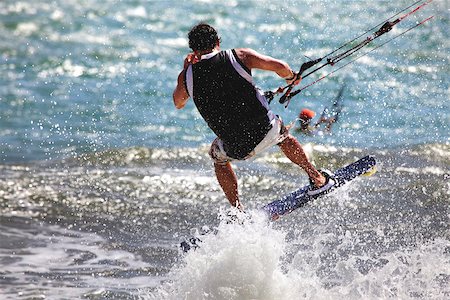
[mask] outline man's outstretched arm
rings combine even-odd
[[[235,49],[238,56],[247,68],[252,69],[259,69],[263,70],[272,71],[276,73],[281,77],[289,81],[289,79],[293,79],[295,74],[287,63],[281,60],[265,55],[261,54],[256,51],[252,49],[246,48]],[[297,85],[300,81],[298,79]]]

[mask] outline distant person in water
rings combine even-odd
[[[320,117],[314,125],[312,125],[312,120],[315,116],[315,112],[309,109],[303,108],[299,114],[298,118],[300,123],[298,127],[296,127],[296,132],[302,133],[306,135],[311,135],[327,133],[331,133],[332,125],[337,122],[343,107],[342,102],[343,93],[345,88],[345,83],[340,89],[331,106],[331,108],[325,107]],[[324,127],[323,130],[320,128]]]
[[[189,45],[193,52],[185,56],[183,68],[178,77],[178,82],[173,94],[174,105],[178,109],[184,108],[189,98],[193,99],[194,103],[200,114],[217,137],[212,143],[209,153],[214,163],[216,177],[228,200],[232,206],[242,209],[242,205],[239,198],[237,178],[232,167],[231,162],[247,159],[274,145],[278,145],[284,154],[294,163],[301,167],[309,176],[311,183],[310,195],[319,194],[333,186],[334,182],[326,172],[320,172],[310,163],[298,141],[289,132],[281,120],[270,108],[268,102],[261,91],[255,85],[251,70],[258,69],[273,72],[290,84],[299,84],[301,80],[285,61],[261,54],[249,48],[240,48],[220,51],[220,40],[216,30],[208,24],[200,23],[192,28],[188,35]]]
[[[315,115],[314,111],[304,108],[300,113],[298,117],[300,125],[296,131],[302,133],[306,135],[314,135],[320,131],[322,124],[325,124],[324,131],[326,133],[330,133],[333,125],[336,121],[335,116],[327,118],[322,114],[318,121],[313,125],[311,124],[313,119]]]

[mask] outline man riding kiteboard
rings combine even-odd
[[[173,94],[174,105],[178,109],[184,108],[189,98],[192,98],[199,112],[209,127],[217,136],[211,146],[209,153],[214,162],[215,173],[219,183],[231,205],[243,210],[239,197],[237,179],[230,162],[247,159],[274,145],[278,145],[284,154],[294,163],[301,167],[308,175],[312,184],[311,193],[322,193],[334,185],[329,173],[318,171],[308,160],[300,144],[289,132],[281,120],[270,108],[266,99],[261,91],[255,86],[252,75],[251,70],[256,69],[271,71],[285,79],[288,84],[296,85],[302,80],[289,66],[286,62],[261,54],[252,49],[242,48],[221,51],[219,38],[216,30],[208,24],[200,23],[192,28],[188,35],[189,45],[193,52],[187,55],[184,61],[184,66],[178,77],[178,82]]]

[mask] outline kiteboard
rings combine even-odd
[[[376,159],[372,156],[366,156],[350,164],[335,171],[328,180],[333,180],[333,184],[328,189],[318,192],[313,191],[310,185],[300,188],[279,199],[272,202],[262,207],[262,210],[266,212],[270,220],[276,220],[279,216],[287,214],[303,206],[307,203],[313,200],[321,197],[335,190],[359,176],[364,175],[372,175],[376,170]],[[192,249],[197,249],[202,241],[198,236],[192,236],[181,242],[180,246],[183,251],[187,252]],[[240,220],[233,219],[229,222],[235,222]],[[206,234],[209,232],[205,232],[202,234]]]
[[[274,220],[278,218],[279,216],[287,214],[303,206],[307,203],[313,200],[323,196],[337,189],[352,180],[361,175],[370,175],[374,173],[376,169],[376,161],[374,157],[369,155],[362,158],[348,165],[337,170],[331,175],[330,180],[334,181],[333,185],[325,191],[317,193],[312,193],[311,185],[300,188],[279,199],[272,202],[266,205],[262,208],[268,215],[270,219]]]

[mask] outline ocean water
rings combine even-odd
[[[319,113],[331,105],[341,86],[345,85],[340,118],[331,133],[307,137],[292,131],[304,146],[307,154],[318,168],[335,169],[370,153],[380,162],[376,175],[359,178],[342,189],[269,224],[257,208],[308,182],[305,174],[282,156],[276,147],[251,160],[235,164],[242,200],[252,221],[230,225],[226,218],[231,212],[215,177],[207,151],[214,137],[190,101],[183,110],[175,110],[171,96],[188,47],[186,35],[192,26],[203,20],[218,28],[223,49],[247,47],[287,61],[295,70],[308,59],[322,56],[413,3],[409,1],[174,1],[91,1],[87,0],[25,1],[3,0],[0,9],[0,299],[450,299],[450,233],[449,229],[450,179],[450,82],[449,1],[432,1],[364,50],[368,51],[434,14],[431,20],[374,51],[295,96],[287,109],[274,100],[270,107],[289,124],[304,106]],[[209,230],[200,248],[184,255],[177,245],[185,238]],[[284,83],[268,72],[254,71],[255,82],[264,90],[274,89]],[[339,63],[305,79],[303,85],[339,67]]]

